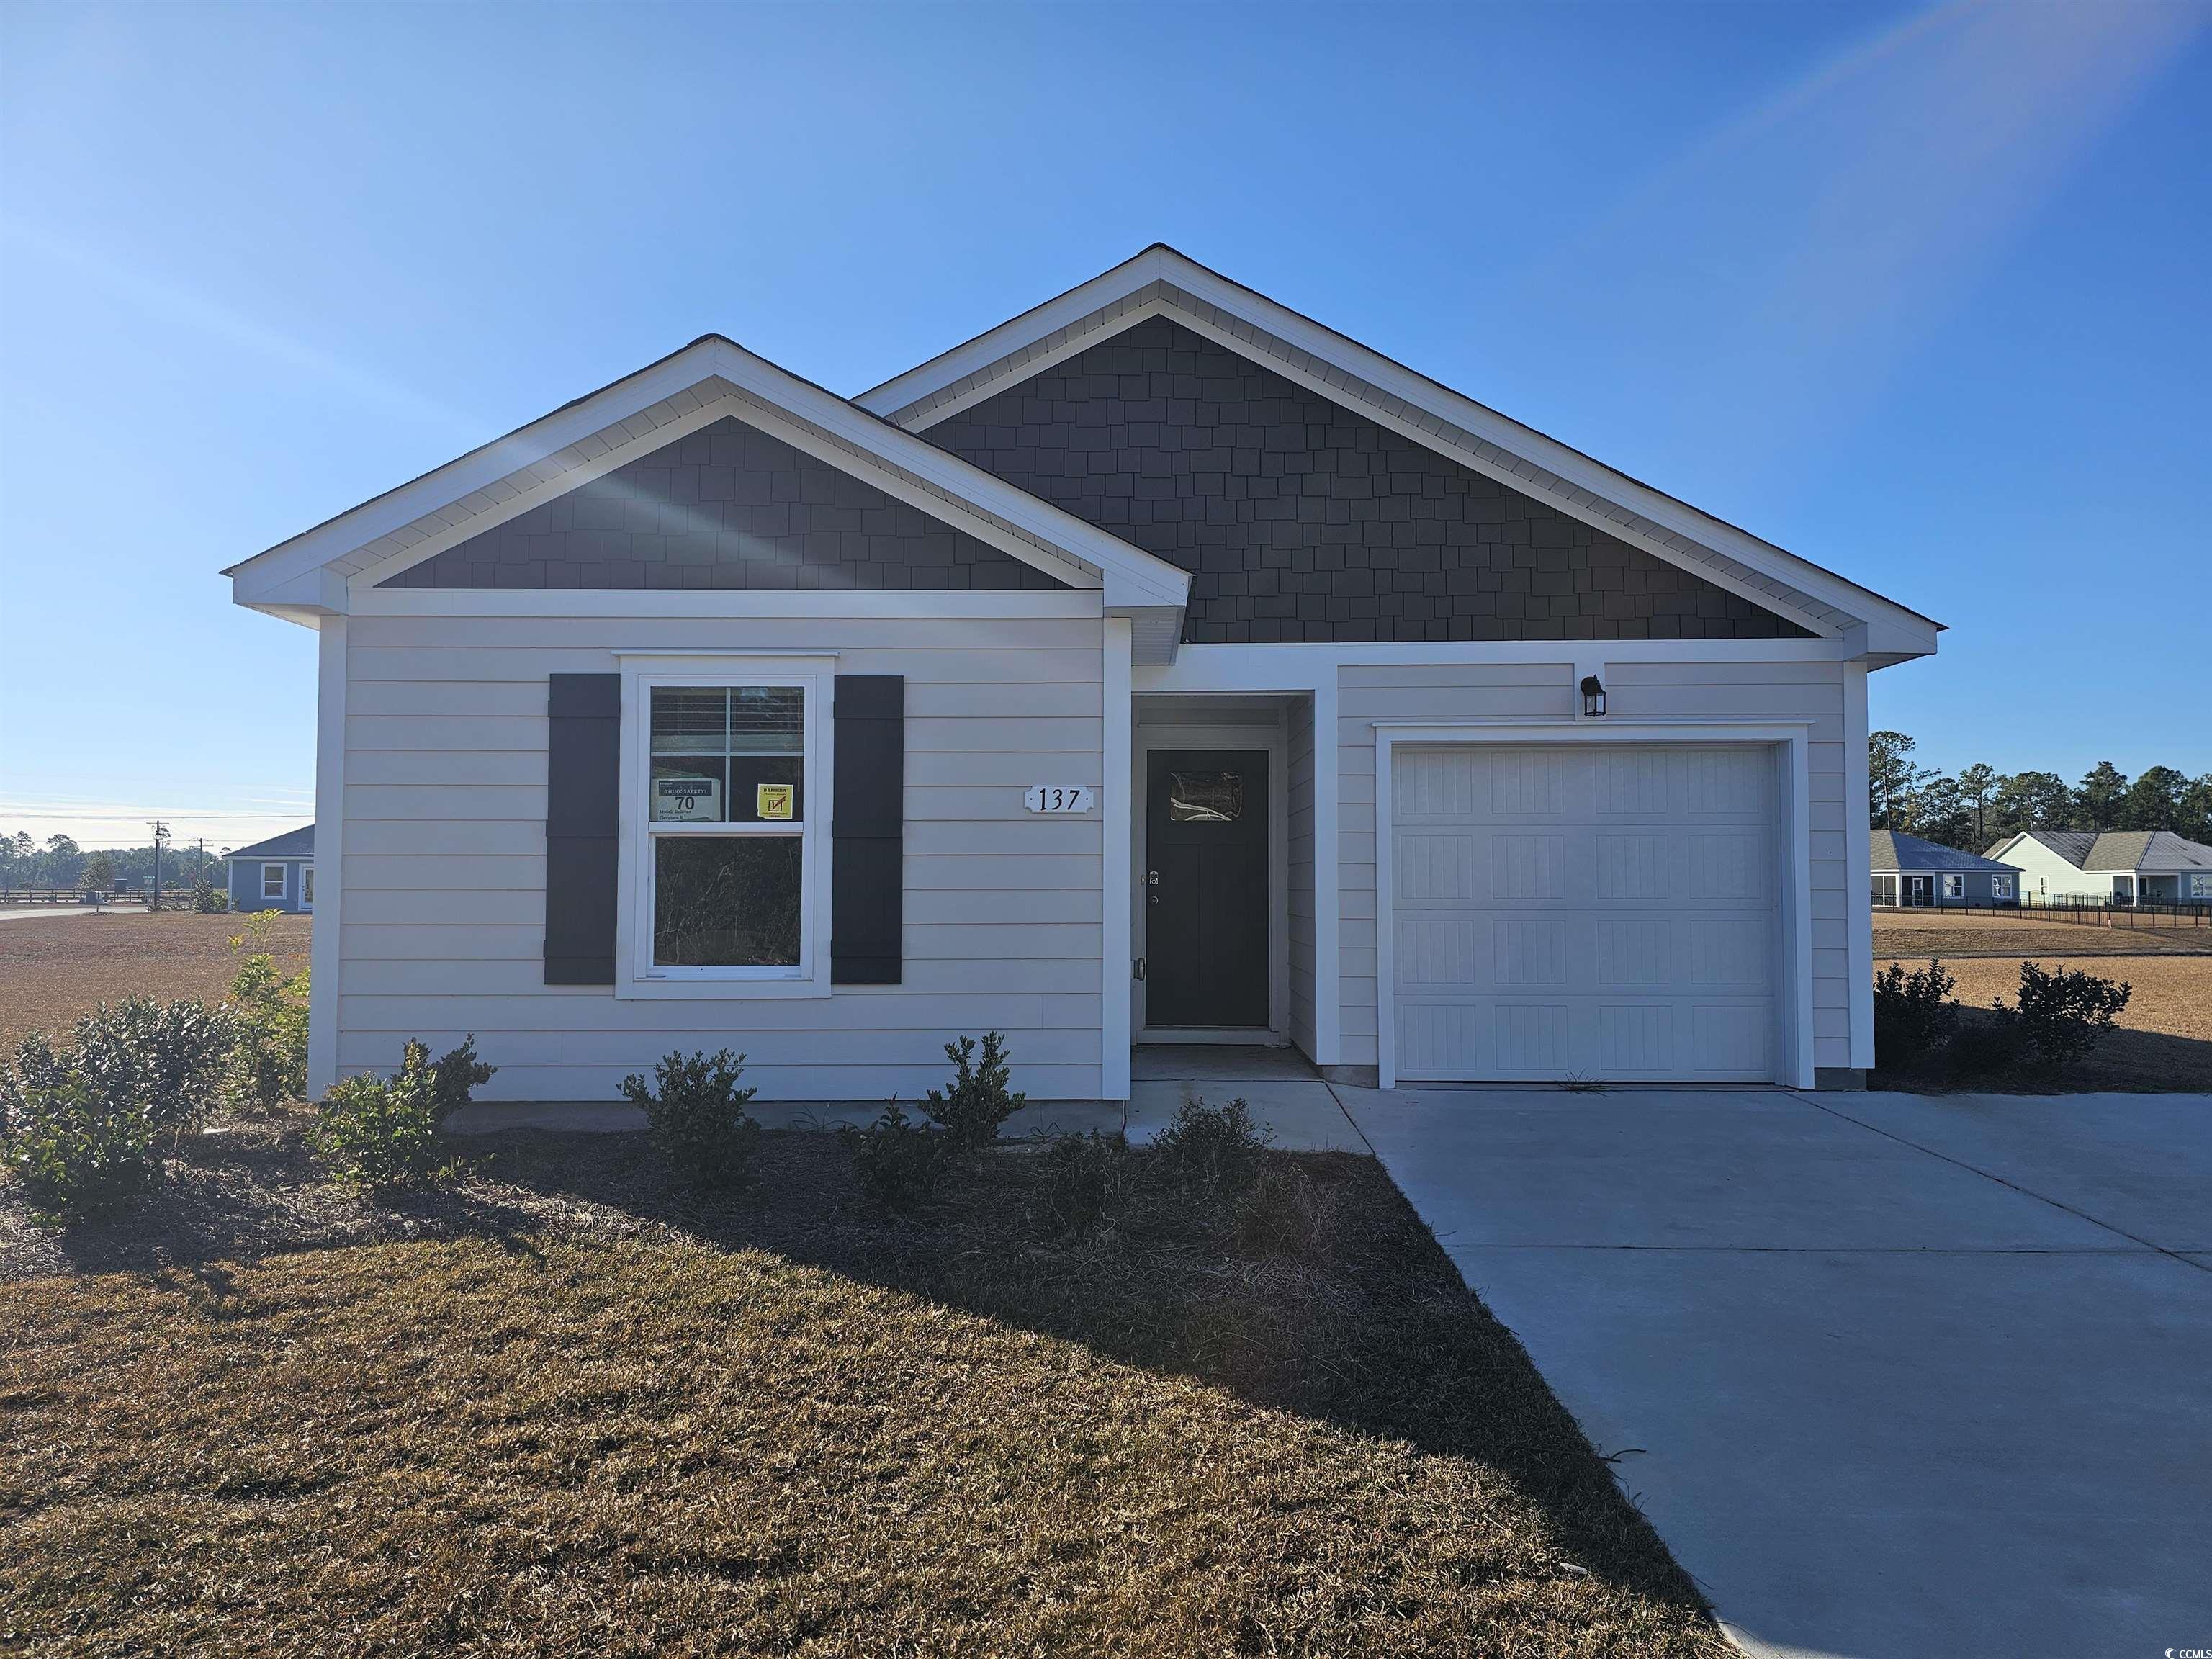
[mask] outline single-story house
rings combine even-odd
[[[237,911],[278,910],[289,913],[307,913],[314,910],[316,893],[315,826],[311,824],[228,853],[226,856],[227,882],[231,909]]]
[[[2023,892],[2030,903],[2078,897],[2129,906],[2139,902],[2173,904],[2212,903],[2212,848],[2166,830],[2087,831],[2032,830],[2016,833],[1991,847],[1988,855],[2020,866],[2024,875]]]
[[[1869,860],[1872,903],[1877,908],[1989,908],[2018,904],[2020,869],[1901,832],[1878,829],[1869,830]]]
[[[1866,823],[1868,673],[1937,650],[1938,623],[1596,461],[1166,248],[1159,246],[851,399],[712,335],[231,568],[235,602],[319,630],[319,893],[310,1083],[397,1064],[404,1040],[477,1038],[497,1099],[598,1100],[669,1049],[733,1048],[765,1099],[908,1099],[943,1079],[948,1037],[1006,1032],[1018,1086],[1039,1099],[1127,1099],[1133,1042],[1291,1043],[1345,1079],[1737,1079],[1849,1086],[1873,1060]]]

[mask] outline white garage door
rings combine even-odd
[[[1682,1080],[1771,1080],[1776,1075],[1780,960],[1778,892],[1783,866],[1774,750],[1768,747],[1467,747],[1395,749],[1391,779],[1395,1071],[1401,1079]]]

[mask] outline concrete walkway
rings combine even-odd
[[[2212,1645],[2212,1096],[1951,1097],[1801,1095],[1778,1091],[1339,1090],[1335,1093],[1480,1295],[1521,1338],[1553,1389],[1580,1420],[1742,1644],[1759,1655],[2148,1656]]]

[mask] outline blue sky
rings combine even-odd
[[[133,842],[157,810],[183,835],[233,845],[304,819],[313,777],[313,635],[232,606],[218,569],[712,331],[853,393],[1161,240],[1520,419],[1951,624],[1940,657],[1875,675],[1872,713],[1946,767],[2212,770],[2203,670],[2212,635],[2212,561],[2197,502],[2212,446],[2212,5],[1993,6],[900,7],[0,7],[0,827]]]

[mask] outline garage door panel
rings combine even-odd
[[[1394,836],[1394,870],[1406,898],[1415,904],[1487,900],[1493,892],[1486,850],[1461,832],[1449,828],[1401,830]]]
[[[1765,1080],[1775,1067],[1780,856],[1771,750],[1765,749],[1403,749],[1394,757],[1392,801],[1421,814],[1392,826],[1395,1066],[1407,1079]]]
[[[1492,925],[1490,918],[1470,915],[1411,915],[1407,916],[1400,927],[1395,966],[1398,984],[1413,994],[1426,989],[1472,987],[1481,982]]]
[[[1498,830],[1491,835],[1491,895],[1501,900],[1551,899],[1565,896],[1568,868],[1565,836]]]

